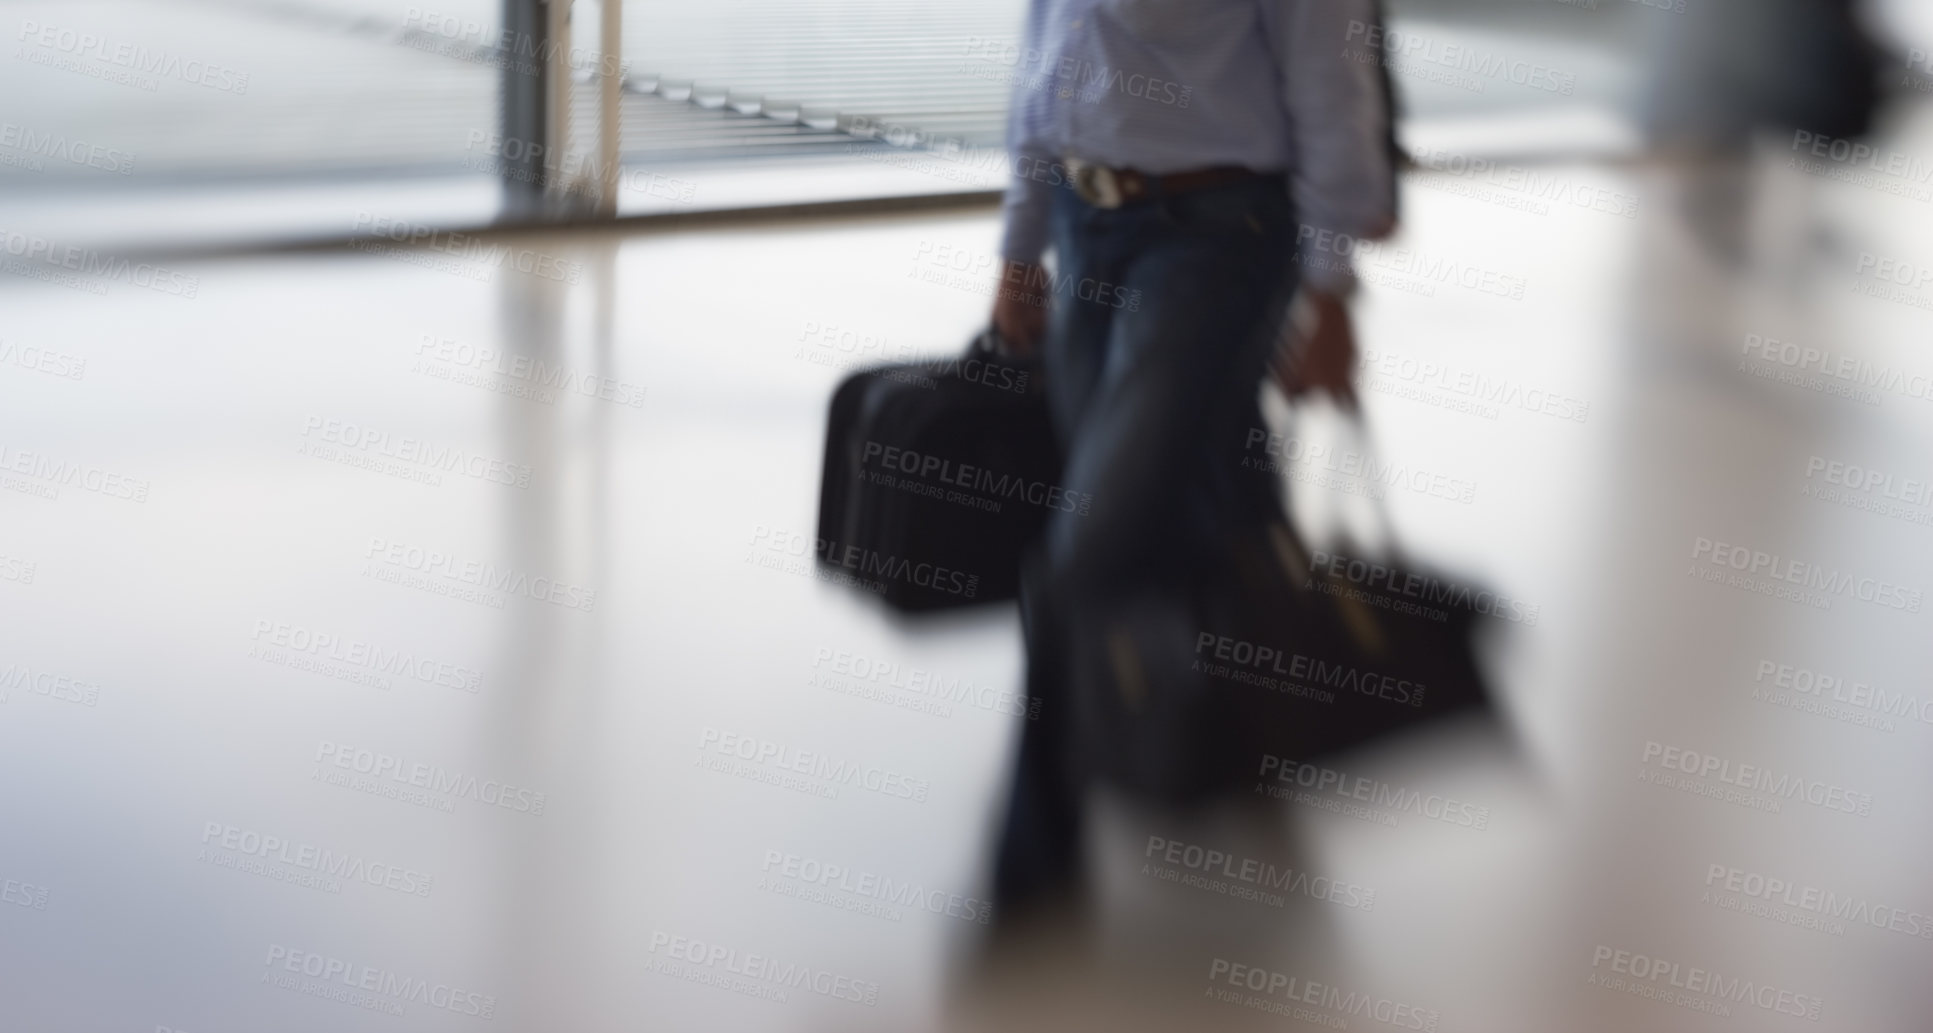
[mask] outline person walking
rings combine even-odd
[[[1172,582],[1176,568],[1209,561],[1232,535],[1283,517],[1279,478],[1241,467],[1243,435],[1262,424],[1258,392],[1272,365],[1286,391],[1348,391],[1356,353],[1347,302],[1354,285],[1348,241],[1386,237],[1396,219],[1391,107],[1376,0],[1031,0],[1007,130],[1013,176],[1005,199],[1002,269],[991,320],[1008,353],[1040,360],[1068,488],[1093,497],[1088,513],[1055,513],[1026,577],[1022,598],[1030,696],[1040,701],[1037,718],[1025,725],[994,863],[996,911],[1007,921],[1067,899],[1080,875],[1084,781],[1076,753],[1079,729],[1069,687],[1073,658],[1104,654],[1129,599]],[[1291,299],[1300,315],[1288,330]]]

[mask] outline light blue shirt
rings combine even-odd
[[[1374,0],[1031,0],[1023,43],[982,56],[1006,64],[1015,82],[1007,133],[1015,173],[1007,192],[1002,257],[1037,262],[1047,245],[1046,209],[1065,157],[1158,175],[1225,164],[1288,173],[1300,223],[1311,229],[1359,236],[1388,222],[1393,202],[1388,107],[1378,62],[1384,54],[1366,27],[1375,24]],[[1317,262],[1303,270],[1317,285],[1347,283],[1348,269]]]

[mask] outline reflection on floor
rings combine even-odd
[[[0,817],[0,961],[23,1029],[255,1029],[834,1030],[980,1028],[1431,1028],[1487,1031],[1800,1028],[1783,1009],[1821,998],[1821,1029],[1908,1030],[1925,1008],[1928,735],[1921,666],[1932,362],[1919,352],[1933,292],[1896,264],[1923,261],[1927,205],[1762,156],[1740,166],[1534,168],[1522,178],[1414,177],[1403,237],[1362,257],[1366,389],[1380,451],[1402,469],[1379,486],[1404,541],[1535,608],[1495,649],[1520,747],[1444,739],[1349,766],[1393,791],[1368,806],[1317,791],[1279,804],[1271,830],[1106,807],[1096,874],[1103,933],[1078,961],[1054,954],[1005,990],[967,983],[988,823],[1016,726],[1017,628],[1008,610],[907,626],[808,567],[824,400],[845,369],[902,351],[956,348],[984,315],[989,210],[702,230],[503,237],[460,252],[372,250],[78,272],[10,265],[0,300]],[[1150,836],[1289,866],[1312,877],[1263,902],[1147,874]],[[1339,447],[1290,466],[1309,521],[1364,517]],[[1298,980],[1290,984],[1230,984],[1237,963]],[[1814,889],[1862,904],[1855,918],[1809,904]]]

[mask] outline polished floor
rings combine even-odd
[[[1406,471],[1380,488],[1404,546],[1535,609],[1491,644],[1511,734],[1444,735],[1340,771],[1458,808],[1363,806],[1319,789],[1281,804],[1270,823],[1148,814],[1105,800],[1095,873],[1104,929],[1085,950],[1047,951],[1020,980],[973,978],[989,824],[1019,720],[1017,630],[1009,609],[911,625],[814,576],[808,564],[825,399],[847,367],[959,346],[983,317],[992,210],[443,242],[441,250],[354,250],[69,270],[13,260],[0,287],[0,993],[9,1030],[724,1030],[1427,1028],[1449,1031],[1920,1030],[1928,1013],[1933,712],[1925,672],[1933,406],[1927,198],[1842,179],[1773,148],[1738,163],[1543,166],[1489,178],[1434,171],[1409,178],[1403,236],[1363,258],[1364,377],[1377,450]],[[1287,473],[1312,528],[1373,522],[1333,422],[1276,410],[1303,448]],[[1316,876],[1270,901],[1167,880],[1195,846]],[[1910,112],[1885,145],[1924,154],[1933,126]]]

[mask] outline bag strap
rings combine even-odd
[[[1338,406],[1364,464],[1366,470],[1386,472],[1389,468],[1360,403],[1353,394],[1344,402],[1339,402]],[[1390,509],[1382,491],[1365,494],[1381,537],[1381,548],[1388,558],[1400,561],[1404,554]],[[1379,476],[1371,481],[1379,488],[1386,488]]]
[[[1354,475],[1379,489],[1385,488],[1379,477],[1369,477],[1368,472],[1385,472],[1389,469],[1352,385],[1352,390],[1344,396],[1329,391],[1324,393],[1338,413],[1345,430],[1344,439],[1361,458],[1365,473]],[[1400,561],[1404,555],[1388,505],[1379,492],[1366,492],[1352,497],[1364,499],[1378,540],[1372,543],[1391,560]],[[1334,508],[1336,512],[1346,513],[1351,507],[1339,502]],[[1299,531],[1296,536],[1300,544]]]

